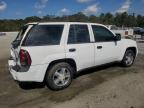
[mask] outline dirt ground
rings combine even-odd
[[[140,53],[137,58],[135,63],[132,67],[128,68],[125,68],[121,67],[117,64],[113,64],[92,69],[84,71],[77,75],[77,76],[73,81],[71,85],[71,86],[64,90],[60,91],[52,91],[48,89],[45,85],[38,83],[36,83],[26,84],[24,89],[23,87],[23,89],[19,87],[17,83],[13,80],[7,68],[7,60],[9,56],[9,47],[10,43],[14,38],[14,34],[10,34],[6,37],[0,37],[0,108],[144,108],[144,52],[144,43],[142,43],[138,44],[140,51]]]

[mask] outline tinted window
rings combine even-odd
[[[29,34],[26,40],[25,45],[33,46],[46,45],[56,45],[60,44],[60,41],[64,26],[65,25],[38,25],[34,27]]]
[[[100,42],[113,41],[114,40],[114,36],[109,30],[104,27],[100,26],[97,26],[93,25],[92,27],[94,35],[95,41],[96,42]]]
[[[88,29],[87,25],[71,25],[70,27],[68,39],[68,43],[71,44],[82,43],[86,43],[90,42],[90,38]]]

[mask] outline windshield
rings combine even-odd
[[[25,32],[26,32],[26,31],[28,27],[28,24],[27,26],[23,26],[17,36],[15,40],[15,41],[19,41],[22,40],[23,37]]]

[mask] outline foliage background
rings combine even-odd
[[[0,20],[0,30],[1,32],[10,31],[16,31],[20,29],[23,25],[29,22],[59,22],[63,21],[78,22],[88,22],[99,23],[107,25],[116,25],[120,27],[122,26],[129,27],[144,27],[144,16],[140,15],[136,15],[136,17],[133,13],[133,15],[126,14],[128,13],[116,14],[114,15],[110,13],[103,13],[98,16],[93,15],[89,16],[84,15],[84,14],[80,12],[72,15],[62,16],[52,16],[50,15],[44,16],[41,18],[37,16],[26,17],[25,19],[6,19]]]

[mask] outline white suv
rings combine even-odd
[[[22,28],[17,37],[12,43],[11,52],[11,56],[9,60],[9,68],[10,72],[15,80],[19,82],[41,82],[45,81],[48,87],[54,90],[59,90],[68,87],[72,81],[74,74],[81,70],[95,66],[117,61],[127,67],[132,65],[138,52],[136,42],[132,40],[128,39],[123,39],[119,36],[117,36],[108,29],[104,25],[93,23],[66,22],[49,22],[47,23],[31,23],[27,24]]]

